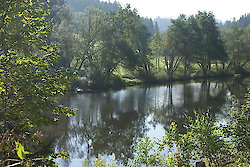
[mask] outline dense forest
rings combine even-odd
[[[249,15],[245,15],[237,21],[232,21],[226,29],[219,28],[214,16],[211,12],[201,11],[194,15],[189,16],[181,15],[176,19],[171,20],[171,24],[166,31],[161,32],[158,23],[148,18],[143,18],[129,5],[121,7],[118,3],[102,2],[96,0],[68,1],[68,5],[64,0],[6,0],[0,2],[0,114],[0,166],[55,166],[55,158],[67,158],[67,152],[56,153],[54,149],[48,148],[41,132],[35,129],[39,126],[57,122],[63,116],[69,117],[75,114],[75,110],[60,105],[56,97],[78,87],[84,89],[99,89],[143,83],[157,83],[180,79],[203,78],[227,76],[233,76],[233,74],[245,75],[249,74],[250,48],[250,26],[248,26]],[[179,149],[177,153],[168,157],[167,161],[158,158],[159,154],[149,156],[145,154],[149,142],[147,138],[137,146],[138,156],[132,160],[130,166],[142,164],[160,166],[187,166],[192,158],[205,158],[210,166],[224,166],[229,164],[244,165],[249,165],[249,93],[245,104],[234,103],[227,115],[227,124],[223,127],[214,126],[209,120],[208,116],[196,115],[197,120],[190,120],[190,126],[187,134],[178,134],[176,128],[176,124],[172,124],[169,135],[159,143],[159,150],[163,150],[165,145],[171,146],[176,145]],[[206,135],[212,140],[201,138]],[[101,159],[99,165],[104,165]],[[197,149],[202,151],[196,153]]]
[[[85,10],[86,8],[91,6],[92,7],[98,8],[102,10],[107,12],[111,10],[113,11],[119,8],[120,4],[116,2],[113,3],[109,2],[105,2],[98,0],[67,0],[66,3],[70,5],[73,10],[77,12],[81,12]]]

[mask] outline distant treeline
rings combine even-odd
[[[239,20],[232,19],[234,20],[230,21],[228,20],[224,23],[220,23],[219,26],[220,28],[225,29],[229,28],[233,25],[232,24],[236,23],[239,28],[246,28],[250,23],[250,14],[248,13],[249,14],[242,15]]]

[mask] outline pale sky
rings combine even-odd
[[[211,11],[215,15],[216,19],[224,21],[227,20],[231,20],[235,17],[237,20],[242,15],[246,13],[250,13],[250,0],[116,0],[118,2],[122,5],[124,5],[127,3],[131,4],[131,8],[136,8],[139,14],[144,17],[156,18],[157,17],[168,17],[175,18],[182,14],[190,15],[192,14],[196,14],[198,10],[203,11],[207,11],[207,12]],[[114,2],[115,0],[102,0],[107,1]]]

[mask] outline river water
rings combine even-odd
[[[72,94],[67,95],[62,99],[63,104],[74,108],[78,108],[77,115],[63,120],[61,124],[56,128],[50,131],[50,136],[53,136],[53,146],[56,151],[66,151],[70,155],[69,159],[56,161],[62,166],[69,167],[67,166],[78,167],[83,166],[84,161],[92,161],[99,153],[108,161],[112,160],[115,156],[118,162],[126,162],[127,158],[133,154],[131,147],[141,137],[146,135],[152,138],[159,138],[165,134],[165,130],[169,127],[170,123],[174,121],[178,124],[178,128],[182,133],[186,130],[182,127],[188,123],[185,115],[193,116],[193,110],[205,111],[210,110],[211,114],[215,121],[219,121],[223,120],[223,114],[222,109],[229,107],[231,103],[230,97],[233,95],[238,99],[243,99],[245,93],[249,84],[250,78],[241,79],[235,78],[217,81],[202,81],[179,83],[146,87],[130,87],[123,90],[92,93]]]

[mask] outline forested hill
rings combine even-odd
[[[241,19],[235,20],[235,19],[231,21],[227,21],[224,23],[219,24],[219,27],[225,29],[230,28],[233,23],[236,22],[239,28],[246,28],[250,23],[250,13],[243,15],[239,18]]]
[[[115,2],[113,3],[109,2],[105,2],[98,0],[67,0],[67,3],[75,10],[73,11],[80,12],[81,12],[86,8],[90,6],[98,8],[104,11],[115,10],[120,6],[119,3]]]
[[[106,12],[112,10],[110,11],[114,11],[117,10],[120,6],[121,5],[117,2],[112,3],[99,0],[67,0],[66,3],[76,12],[83,12],[86,8],[91,7],[98,8],[101,10]],[[149,33],[152,34],[159,31],[159,29],[156,21],[154,21],[150,18],[142,18],[143,21],[146,26]],[[161,27],[161,33],[162,31],[167,29],[167,26],[165,26],[164,19],[163,19],[159,22]]]

